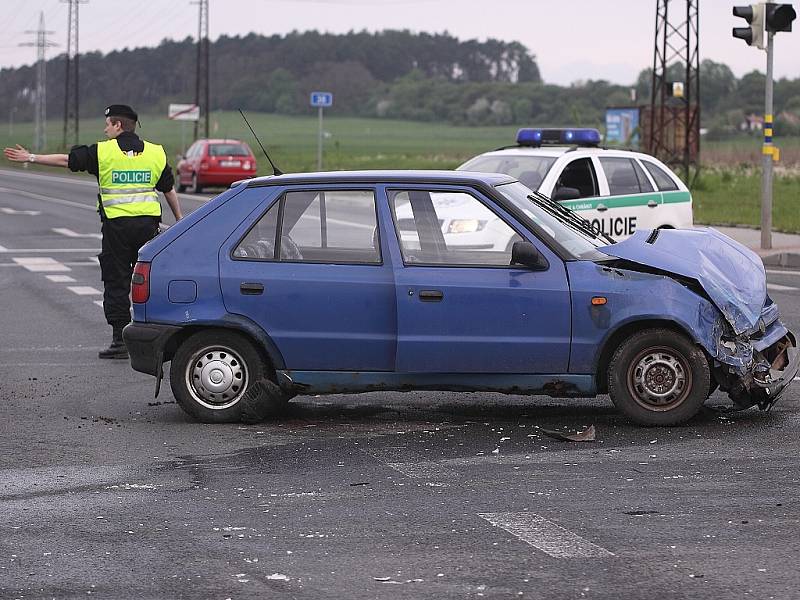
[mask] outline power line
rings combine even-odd
[[[41,11],[38,30],[26,30],[25,34],[36,34],[36,42],[25,42],[18,45],[37,48],[37,69],[35,103],[35,129],[33,147],[37,152],[42,151],[46,145],[46,48],[58,45],[47,39],[48,33],[53,35],[54,31],[45,30],[44,12]]]
[[[79,115],[80,111],[79,92],[79,5],[89,0],[60,0],[68,3],[68,22],[67,33],[65,85],[64,102],[63,146],[66,150],[71,139],[74,144],[78,144],[79,132]]]

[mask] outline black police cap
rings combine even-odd
[[[129,105],[115,104],[107,107],[104,113],[106,117],[121,117],[130,119],[134,121],[138,121],[138,115]]]

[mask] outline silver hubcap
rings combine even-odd
[[[639,400],[653,407],[664,408],[682,400],[687,389],[688,381],[686,370],[680,361],[670,353],[662,352],[651,352],[644,355],[633,367],[632,382],[634,389]]]
[[[228,408],[237,402],[240,398],[247,385],[247,368],[242,359],[228,348],[222,347],[212,347],[204,349],[196,354],[188,365],[186,374],[187,386],[196,401],[207,408],[216,409]]]

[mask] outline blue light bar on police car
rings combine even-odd
[[[523,146],[532,146],[536,147],[546,144],[566,144],[582,146],[598,146],[601,141],[601,137],[600,133],[597,129],[585,128],[570,128],[566,129],[554,128],[520,128],[517,134],[517,144]]]

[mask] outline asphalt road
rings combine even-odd
[[[191,422],[175,404],[167,385],[154,401],[152,377],[134,372],[125,361],[100,361],[95,357],[111,336],[99,305],[99,231],[92,179],[44,177],[0,170],[0,513],[0,599],[10,598],[365,598],[720,599],[800,597],[799,500],[800,386],[796,385],[768,415],[754,410],[722,415],[709,410],[685,428],[637,429],[617,415],[606,396],[592,401],[455,393],[372,394],[295,399],[287,416],[272,424],[212,426]],[[770,290],[791,329],[800,330],[800,271],[769,272]],[[595,425],[597,442],[559,442],[544,436],[539,428],[573,431]],[[181,195],[187,213],[205,200]]]

